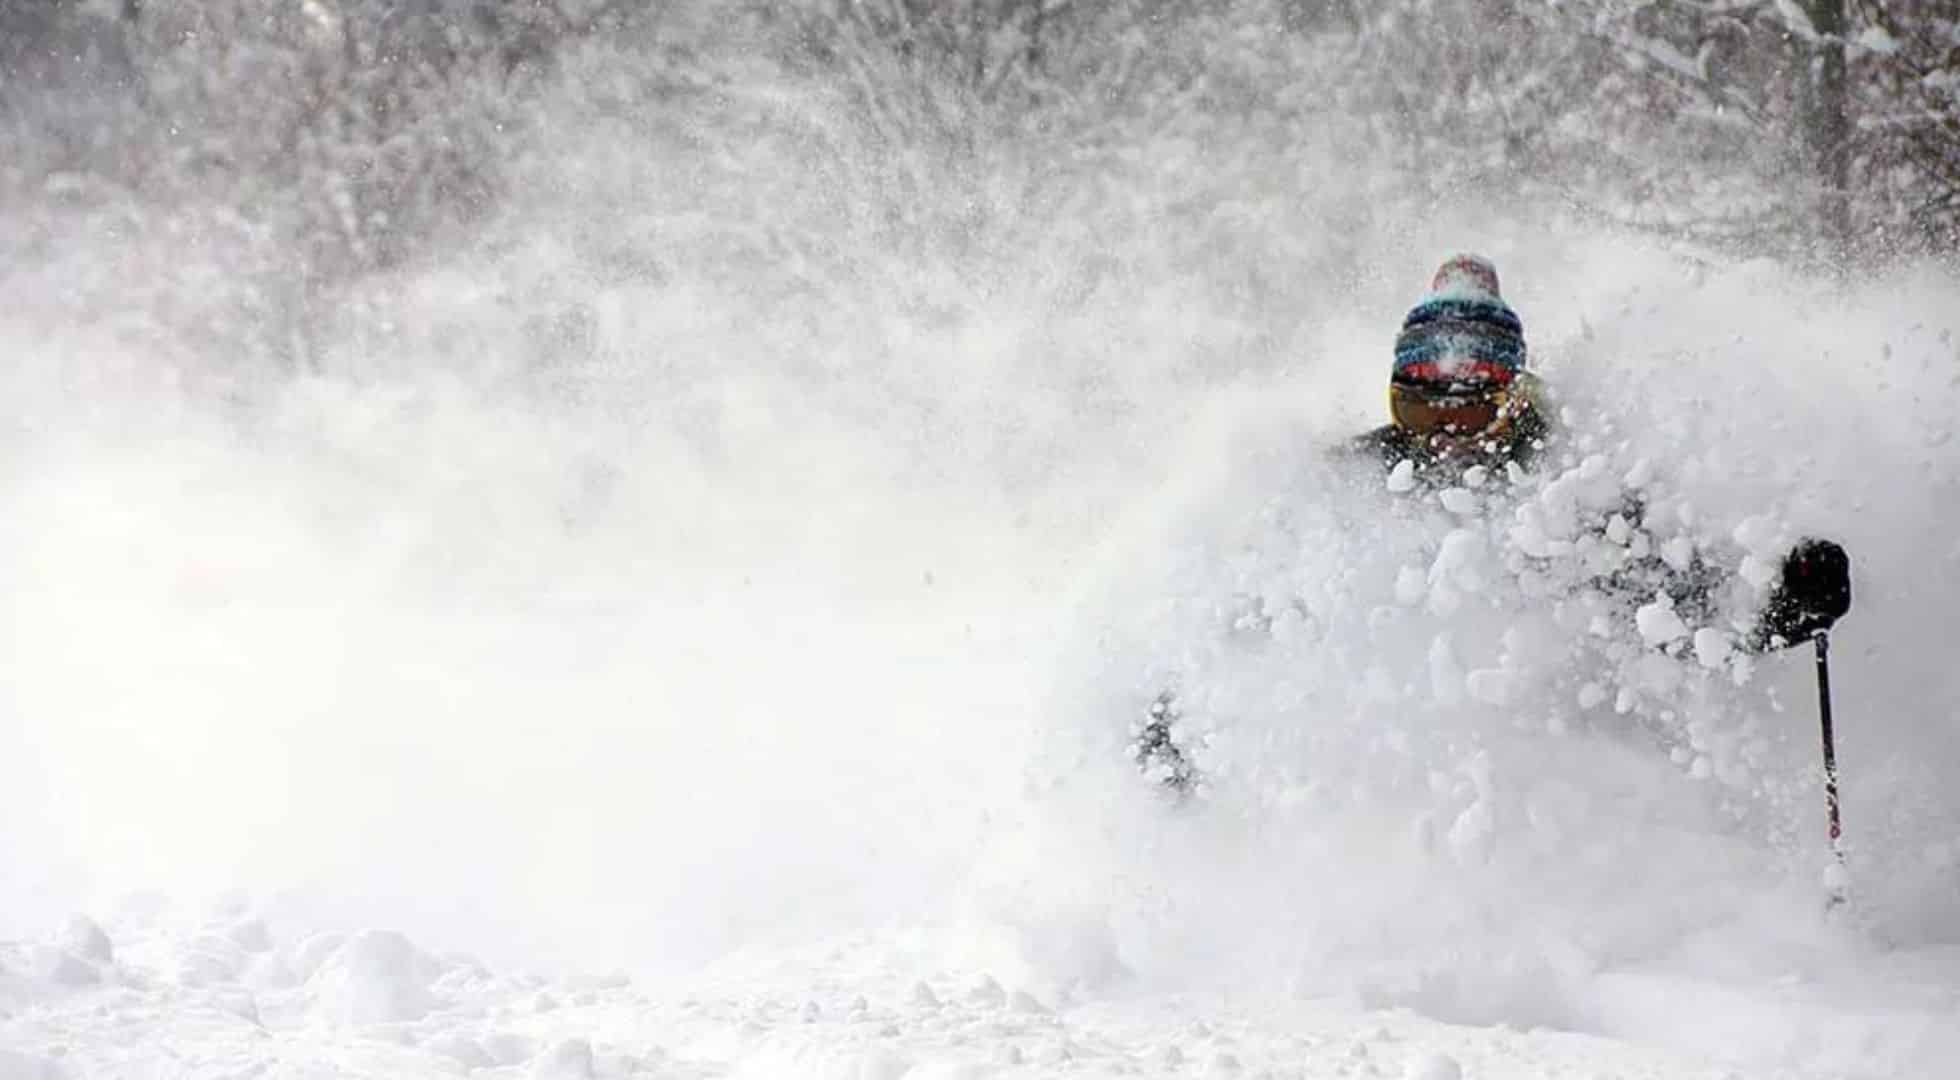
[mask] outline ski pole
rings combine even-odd
[[[1845,859],[1840,845],[1841,831],[1840,804],[1834,746],[1828,660],[1829,650],[1828,631],[1819,631],[1814,636],[1825,781],[1830,840],[1833,854],[1841,864]]]

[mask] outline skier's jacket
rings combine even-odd
[[[1527,374],[1519,376],[1518,409],[1483,439],[1467,444],[1448,444],[1390,423],[1366,433],[1342,446],[1340,455],[1391,470],[1409,462],[1414,490],[1432,490],[1456,483],[1464,470],[1477,464],[1500,471],[1512,465],[1529,470],[1556,437],[1541,386]],[[1830,541],[1806,538],[1785,555],[1781,579],[1738,646],[1757,653],[1806,641],[1842,616],[1849,608],[1848,560],[1842,548]],[[1673,567],[1656,553],[1631,561],[1599,584],[1637,603],[1665,593],[1689,624],[1711,622],[1716,615],[1718,593],[1730,582],[1728,572],[1695,556],[1686,568]],[[1617,512],[1636,528],[1645,517],[1645,505],[1629,492]]]

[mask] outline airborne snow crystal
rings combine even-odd
[[[1676,612],[1671,600],[1662,597],[1643,605],[1636,610],[1635,617],[1636,626],[1643,640],[1652,645],[1666,644],[1687,636],[1690,630]]]

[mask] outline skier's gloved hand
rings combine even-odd
[[[1799,542],[1784,559],[1780,580],[1764,609],[1757,634],[1763,647],[1801,643],[1827,630],[1849,610],[1851,599],[1848,556],[1841,546],[1829,540],[1807,538]]]

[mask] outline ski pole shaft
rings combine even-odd
[[[1814,638],[1819,697],[1823,757],[1830,838],[1833,852],[1841,861],[1843,857],[1839,844],[1841,833],[1840,804],[1834,745],[1828,660],[1829,652],[1828,632],[1818,632]]]

